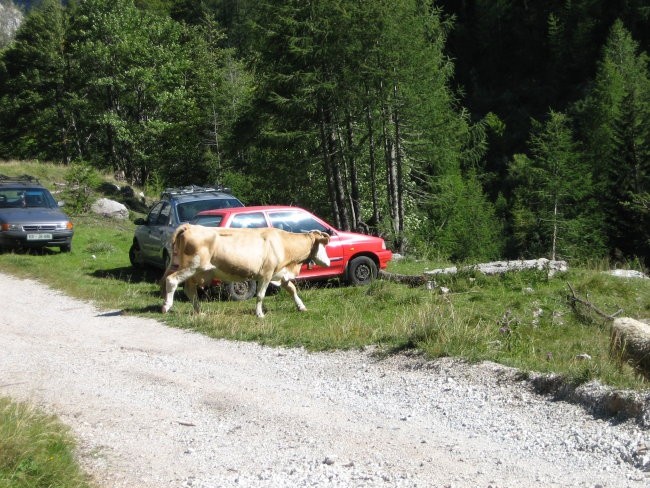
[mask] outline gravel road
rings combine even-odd
[[[617,422],[595,418],[578,405],[546,399],[515,379],[515,371],[489,363],[471,366],[449,359],[429,363],[403,356],[380,359],[369,350],[361,352],[308,353],[299,349],[278,349],[208,338],[162,325],[154,320],[132,317],[70,298],[34,281],[18,279],[0,273],[2,308],[0,316],[0,395],[32,403],[60,417],[78,439],[80,461],[101,487],[155,488],[202,487],[396,487],[650,487],[650,431],[633,421]]]

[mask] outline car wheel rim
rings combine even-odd
[[[233,291],[238,295],[246,295],[249,291],[249,286],[247,282],[235,282],[237,283],[233,283]]]
[[[359,266],[356,271],[356,278],[360,281],[365,281],[369,279],[370,275],[370,268],[367,266]]]

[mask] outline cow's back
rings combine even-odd
[[[229,281],[255,278],[263,274],[272,273],[284,259],[284,251],[281,240],[278,235],[278,230],[273,228],[255,229],[243,229],[211,228],[186,224],[186,229],[178,235],[177,248],[181,266],[191,265],[192,260],[199,260],[201,268],[206,269],[209,263],[214,267],[213,273],[218,278]]]

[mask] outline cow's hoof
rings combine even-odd
[[[161,313],[166,314],[168,312],[169,308],[167,308],[167,307],[163,305],[161,309]]]
[[[304,307],[300,307],[299,306],[298,311],[302,312],[306,312],[307,310],[307,308],[303,306]]]

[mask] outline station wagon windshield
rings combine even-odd
[[[19,188],[2,188],[0,191],[0,208],[57,208],[57,203],[49,193],[40,189],[26,189],[23,187]]]
[[[210,210],[217,208],[224,208],[241,207],[242,203],[238,200],[234,198],[220,198],[216,200],[214,199],[199,200],[181,203],[177,203],[178,218],[179,222],[188,222],[192,220],[199,211]]]

